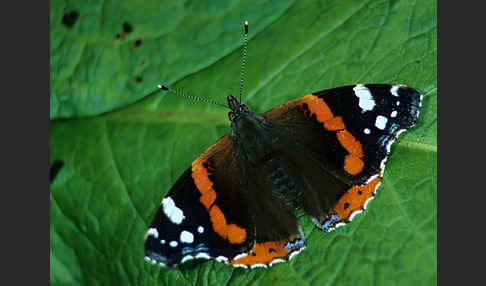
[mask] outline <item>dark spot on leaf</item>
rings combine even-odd
[[[172,116],[173,113],[171,112],[164,112],[166,113],[161,113],[159,114],[159,118],[163,119],[168,117]]]
[[[135,79],[137,83],[138,81],[138,83],[142,82],[143,78],[141,76],[137,76]]]
[[[360,190],[358,190],[358,195],[362,195],[362,191]]]
[[[120,39],[121,37],[120,33],[119,32],[116,36],[116,39]]]
[[[349,203],[345,203],[344,205],[344,209],[350,208],[349,207]]]
[[[58,160],[51,164],[50,169],[50,182],[54,181],[54,180],[61,169],[63,167],[64,163],[63,161]]]
[[[271,253],[275,253],[277,251],[275,249],[271,248],[269,248],[269,252]]]
[[[70,12],[63,15],[62,22],[66,27],[71,28],[73,27],[77,20],[79,16],[79,14],[78,12],[73,10],[73,11]]]
[[[126,33],[127,34],[132,32],[133,30],[133,29],[130,23],[126,22],[124,22],[123,25],[123,29],[124,33]]]
[[[414,61],[417,63],[415,64],[420,64],[422,62],[419,60]]]
[[[140,38],[136,40],[134,44],[136,46],[134,47],[139,47],[142,43],[142,39]]]

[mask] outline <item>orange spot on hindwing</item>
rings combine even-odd
[[[211,223],[214,231],[233,244],[240,244],[246,240],[246,230],[234,224],[228,224],[224,215],[220,208],[215,203],[217,195],[213,187],[213,183],[209,178],[209,172],[210,168],[207,163],[203,163],[198,159],[192,163],[192,176],[195,185],[201,194],[200,201],[209,213]]]
[[[345,194],[343,195],[333,208],[334,212],[338,214],[341,220],[349,221],[351,214],[357,211],[363,210],[367,201],[374,196],[375,191],[381,182],[380,175],[377,175],[376,177],[366,184],[361,186],[354,186],[347,190]]]
[[[286,241],[275,241],[277,242],[272,242],[256,243],[252,251],[246,256],[229,262],[233,265],[243,265],[250,266],[258,264],[268,264],[276,259],[281,258],[285,258],[290,252],[284,248]]]

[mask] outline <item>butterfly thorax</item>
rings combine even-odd
[[[298,205],[299,194],[296,188],[297,180],[296,174],[285,160],[281,157],[280,142],[278,132],[275,127],[263,117],[253,112],[245,105],[240,104],[235,100],[233,103],[232,98],[228,98],[229,106],[233,108],[229,115],[231,123],[231,139],[236,152],[243,160],[241,168],[258,170],[259,175],[254,175],[256,189],[267,190],[272,197],[281,201],[283,205],[290,207]]]
[[[238,154],[242,156],[251,165],[260,163],[263,160],[268,160],[272,150],[272,146],[275,140],[272,135],[272,125],[261,116],[249,110],[248,106],[237,102],[235,98],[229,95],[228,100],[229,106],[232,110],[228,115],[231,122],[231,137],[234,147]]]

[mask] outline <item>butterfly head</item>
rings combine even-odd
[[[272,126],[265,118],[258,114],[251,111],[246,104],[242,104],[234,97],[230,95],[227,99],[228,101],[228,106],[231,110],[228,114],[229,119],[231,122],[231,134],[233,145],[237,150],[251,161],[256,161],[264,152],[266,144],[270,141]]]
[[[236,98],[231,95],[227,96],[228,106],[231,110],[228,114],[228,117],[231,122],[234,122],[243,115],[249,115],[250,111],[247,105],[245,104],[241,104]]]

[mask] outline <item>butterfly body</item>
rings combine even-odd
[[[414,125],[417,119],[422,97],[415,89],[400,85],[374,84],[341,87],[310,94],[282,104],[262,114],[256,114],[232,96],[228,97],[229,117],[231,124],[230,132],[208,148],[182,175],[164,198],[145,237],[146,257],[148,261],[172,267],[193,258],[212,258],[235,266],[250,267],[268,266],[288,260],[306,247],[305,237],[295,213],[299,209],[309,215],[316,226],[327,232],[347,223],[364,210],[380,184],[390,147],[400,133]]]

